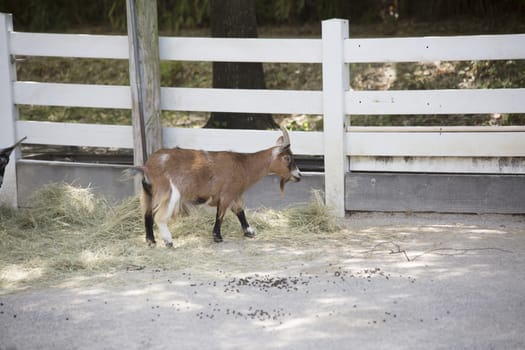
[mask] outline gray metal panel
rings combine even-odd
[[[279,185],[280,179],[274,175],[267,176],[247,191],[244,197],[246,206],[253,209],[264,207],[278,209],[284,208],[300,204],[304,204],[309,202],[312,194],[312,190],[319,190],[324,191],[324,175],[321,173],[302,173],[301,182],[295,183],[290,182],[285,185],[284,195],[281,195]]]
[[[27,206],[29,195],[43,185],[53,183],[68,183],[84,187],[92,187],[95,194],[100,194],[111,200],[120,200],[132,195],[134,191],[132,180],[121,180],[122,171],[130,166],[120,165],[42,161],[22,160],[17,163],[19,196],[20,206]],[[265,207],[278,209],[308,202],[310,198],[312,189],[324,190],[324,176],[320,174],[304,174],[300,183],[288,183],[285,187],[285,192],[282,197],[279,189],[279,179],[275,176],[268,176],[264,178],[245,194],[245,200],[247,208],[256,208]]]
[[[525,213],[525,175],[490,175],[436,174],[397,174],[375,173],[349,173],[346,177],[346,195],[345,200],[346,210],[353,211],[385,211],[418,212],[478,213],[506,213],[521,214]]]
[[[111,200],[119,200],[127,197],[133,194],[134,190],[132,180],[123,181],[121,178],[123,170],[129,166],[86,163],[53,162],[45,161],[34,161],[22,160],[17,163],[17,173],[18,195],[20,206],[28,206],[28,199],[33,192],[45,184],[56,183],[68,183],[83,187],[91,187],[94,193],[102,195]]]
[[[353,211],[443,212],[464,213],[525,213],[525,175],[466,175],[430,174],[348,173],[346,177],[346,210]],[[128,166],[99,164],[35,161],[24,160],[17,162],[19,196],[20,205],[28,205],[27,201],[31,193],[43,185],[48,183],[65,182],[80,186],[93,188],[95,193],[104,195],[111,200],[121,200],[133,194],[133,181],[121,181],[122,171]],[[247,208],[256,208],[265,207],[279,209],[308,202],[310,198],[312,189],[324,190],[324,175],[319,173],[305,173],[300,183],[290,183],[286,185],[284,197],[280,195],[279,180],[276,176],[266,176],[245,194]]]

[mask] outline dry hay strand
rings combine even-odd
[[[81,226],[85,226],[103,219],[105,215],[105,209],[109,206],[103,198],[95,197],[91,189],[81,188],[72,186],[65,184],[57,184],[43,187],[32,195],[28,202],[31,203],[31,210],[27,211],[29,222],[35,229],[41,228],[45,229],[52,228],[65,228]]]
[[[305,206],[296,207],[288,210],[287,214],[290,226],[300,228],[306,232],[317,233],[331,233],[340,230],[341,228],[337,223],[331,208],[324,203],[323,196],[320,191],[314,190],[312,193],[310,202]]]
[[[30,201],[31,207],[16,210],[8,207],[0,207],[0,288],[7,292],[22,288],[58,285],[69,278],[81,276],[100,276],[133,269],[153,268],[170,270],[191,267],[197,267],[203,271],[215,269],[219,266],[251,266],[259,260],[260,265],[283,262],[293,258],[289,253],[298,245],[310,241],[312,234],[329,233],[338,229],[330,210],[324,206],[321,193],[313,193],[312,201],[308,205],[279,211],[268,209],[247,212],[248,220],[257,233],[256,239],[245,239],[237,219],[234,215],[227,215],[223,224],[225,243],[217,244],[212,241],[211,232],[215,218],[214,208],[204,207],[191,208],[190,215],[176,219],[170,225],[174,240],[175,249],[166,249],[160,243],[153,249],[144,242],[144,225],[138,197],[132,197],[118,204],[113,204],[102,198],[96,197],[90,188],[80,188],[64,184],[46,185],[34,194]]]

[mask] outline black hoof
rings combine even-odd
[[[166,248],[173,248],[173,242],[166,242],[165,245]]]
[[[218,243],[223,242],[223,238],[220,236],[213,235],[215,236],[213,236],[214,242]]]
[[[246,232],[245,231],[244,236],[248,238],[253,238],[255,237],[255,233],[253,232]]]
[[[153,240],[147,240],[146,242],[149,248],[150,247],[154,247],[156,246],[156,242]]]

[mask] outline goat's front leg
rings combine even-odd
[[[255,234],[254,230],[251,228],[246,219],[245,213],[243,209],[240,209],[236,214],[240,222],[242,228],[244,232],[244,236],[250,238],[254,238]]]
[[[232,210],[238,218],[244,233],[245,237],[252,238],[255,236],[255,233],[248,223],[246,219],[246,216],[244,210],[244,202],[242,197],[241,197],[234,201],[231,207]]]

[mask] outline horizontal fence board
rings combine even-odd
[[[517,89],[468,90],[377,91],[351,91],[346,93],[346,109],[348,114],[382,115],[395,114],[443,114],[466,113],[517,113],[525,111],[525,88]],[[322,91],[264,90],[186,88],[171,88],[165,87],[161,89],[162,95],[162,108],[167,110],[269,113],[323,114]],[[24,82],[13,82],[15,104],[21,104],[131,109],[130,93],[129,86]]]
[[[221,89],[187,88],[171,88],[163,87],[161,91],[161,106],[163,110],[186,111],[273,113],[322,114],[322,96],[320,91],[261,90]],[[19,104],[57,106],[68,106],[102,108],[116,108],[127,109],[131,108],[130,90],[128,86],[46,83],[30,82],[14,82],[14,103]]]
[[[14,82],[13,87],[15,104],[43,105],[52,106],[69,106],[82,107],[105,108],[130,109],[131,105],[130,89],[129,86],[96,85],[80,84],[45,83],[29,82]]]
[[[350,63],[431,61],[446,60],[478,60],[523,59],[525,55],[525,34],[461,36],[454,37],[376,38],[349,39],[345,40],[345,62]],[[191,38],[159,37],[160,54],[161,60],[201,61],[258,62],[321,63],[321,39],[282,39],[212,38]],[[10,34],[11,50],[14,55],[99,58],[128,59],[129,53],[127,36],[116,35],[60,34],[13,32]]]
[[[525,113],[525,88],[516,88],[514,89],[459,89],[443,90],[371,91],[348,91],[345,96],[346,114],[379,115],[420,114],[458,114],[481,113]]]
[[[181,128],[164,128],[163,140],[167,148],[177,147],[193,149],[201,149],[209,151],[220,151],[253,152],[274,146],[278,137],[283,134],[279,131],[239,130],[211,129]],[[323,137],[321,132],[295,132],[289,132],[293,152],[299,154],[320,155],[324,154]]]
[[[161,37],[159,40],[160,60],[196,61],[225,62],[275,62],[298,63],[321,63],[321,39],[285,39],[243,38],[191,38]]]
[[[278,39],[216,38],[202,38],[160,37],[159,42],[160,60],[227,62],[274,62],[297,63],[321,63],[321,39]],[[12,53],[16,55],[62,57],[129,59],[128,42],[127,36],[113,35],[59,34],[12,32],[10,36]]]
[[[525,132],[506,132],[478,133],[472,132],[436,133],[432,132],[408,133],[355,132],[346,134],[347,156],[389,156],[440,157],[444,156],[455,157],[525,157]]]
[[[318,91],[269,90],[225,89],[189,88],[161,88],[161,103],[164,110],[216,112],[236,112],[261,113],[306,114],[322,114],[322,93]]]
[[[394,62],[442,61],[520,59],[525,58],[525,34],[509,34],[507,35],[485,35],[463,36],[437,37],[395,38],[377,38],[349,39],[345,40],[344,60],[348,63]]]
[[[365,172],[390,172],[417,173],[466,173],[489,174],[525,174],[525,157],[377,157],[355,156],[350,158],[350,171]]]
[[[525,132],[481,133],[376,133],[355,132],[346,134],[347,156],[401,157],[525,157]],[[17,138],[28,136],[26,143],[102,147],[133,148],[131,126],[22,121],[17,121]],[[273,145],[273,141],[267,131],[206,129],[176,128],[164,128],[165,147],[178,147],[211,150],[230,150],[242,152],[253,152]],[[324,155],[322,132],[291,132],[292,147],[296,154]],[[275,140],[280,132],[273,132]]]
[[[42,144],[70,146],[103,147],[128,148],[133,148],[132,126],[116,125],[110,125],[71,123],[24,121],[17,121],[17,134],[19,138],[27,136],[25,143],[32,144]]]
[[[507,126],[502,126],[495,125],[491,126],[351,126],[347,128],[347,132],[387,132],[406,133],[429,132],[439,133],[468,132],[476,132],[480,133],[487,132],[525,132],[525,125]]]
[[[11,53],[15,55],[65,57],[94,58],[125,59],[127,60],[129,56],[127,36],[113,35],[97,35],[75,34],[51,34],[37,33],[11,32],[10,37]]]
[[[133,148],[132,126],[71,123],[43,122],[30,121],[17,121],[17,134],[19,138],[27,136],[26,144],[41,144],[98,147]],[[191,128],[163,128],[164,147],[171,148],[176,147],[214,151],[254,152],[274,146],[277,139],[282,133],[278,131],[206,129]],[[289,132],[292,144],[292,150],[298,154],[322,155],[324,152],[321,132],[295,132]]]

